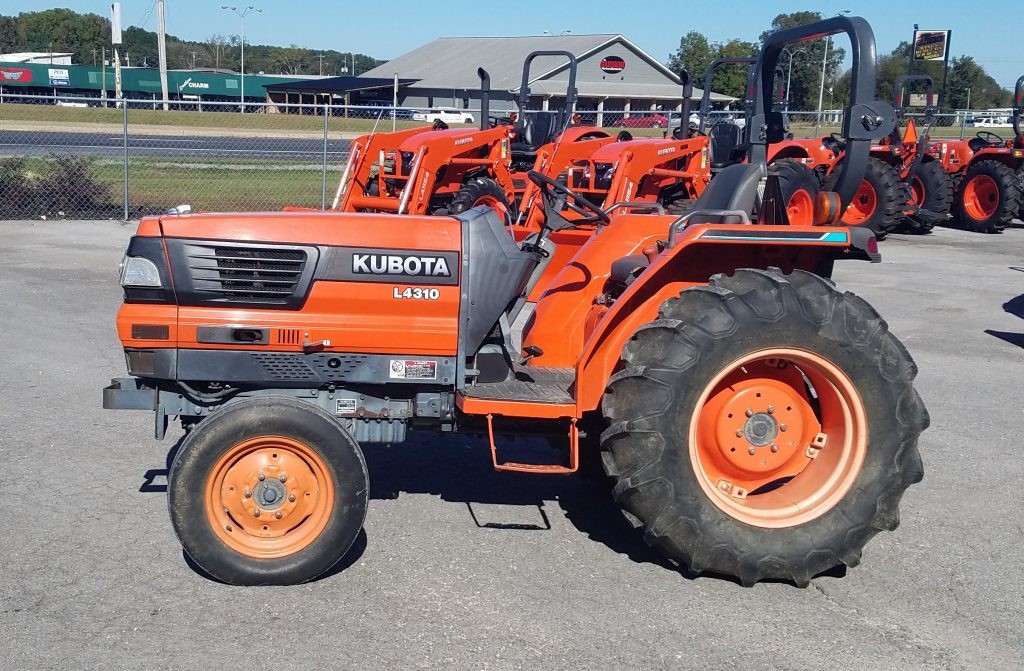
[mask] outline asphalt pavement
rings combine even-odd
[[[198,161],[204,158],[234,158],[247,161],[257,158],[267,160],[316,160],[322,158],[323,142],[322,138],[264,137],[254,133],[229,136],[194,136],[147,134],[129,134],[129,156],[133,158],[148,157],[187,157]],[[124,155],[124,136],[116,133],[55,132],[28,130],[0,130],[0,156],[46,156],[54,153],[120,158]],[[339,154],[349,151],[350,140],[330,139],[328,146],[329,156],[336,161]]]
[[[912,353],[920,369],[917,385],[933,419],[920,444],[927,475],[903,498],[901,527],[869,542],[861,565],[847,573],[818,577],[806,590],[774,582],[746,588],[720,578],[686,578],[648,549],[599,488],[575,477],[496,474],[480,440],[417,434],[403,445],[366,448],[372,486],[365,532],[339,571],[312,584],[278,588],[233,588],[205,579],[186,563],[168,520],[164,490],[167,459],[178,433],[155,442],[149,413],[101,410],[100,389],[125,369],[113,322],[120,296],[116,268],[132,228],[113,223],[0,222],[0,541],[0,668],[7,669],[709,669],[1022,669],[1024,467],[1020,443],[1024,373],[1024,228],[990,236],[943,228],[925,237],[893,236],[882,244],[883,264],[845,262],[837,268],[837,283],[874,303]]]

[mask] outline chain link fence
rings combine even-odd
[[[133,219],[188,203],[195,211],[273,211],[288,206],[323,209],[329,206],[348,155],[351,140],[362,134],[431,125],[438,119],[453,128],[478,126],[479,112],[472,109],[391,107],[388,103],[359,106],[319,104],[246,104],[243,114],[237,102],[173,101],[165,112],[157,100],[128,99],[119,101],[77,97],[36,97],[5,94],[0,102],[0,219],[77,218]],[[582,124],[601,124],[612,134],[626,129],[635,137],[660,137],[681,122],[676,111],[579,110]],[[809,137],[838,131],[842,112],[788,112],[794,137]],[[941,115],[932,132],[937,137],[964,136],[964,115]],[[742,114],[716,112],[716,121]]]

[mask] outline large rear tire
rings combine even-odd
[[[329,414],[314,404],[287,397],[268,396],[231,403],[200,422],[189,434],[172,463],[168,478],[168,505],[172,524],[188,556],[209,575],[226,583],[238,585],[283,585],[310,581],[330,570],[349,550],[362,527],[367,507],[368,477],[361,450],[350,434]]]
[[[841,219],[842,223],[853,226],[864,226],[870,229],[878,239],[882,239],[900,223],[906,201],[906,192],[895,170],[888,164],[876,158],[870,158],[863,180]]]
[[[690,570],[735,576],[745,586],[767,579],[788,580],[803,587],[814,576],[838,565],[856,566],[863,547],[878,531],[897,528],[899,501],[906,487],[922,479],[923,469],[917,447],[918,435],[928,424],[928,415],[912,384],[917,369],[905,347],[888,332],[887,325],[867,303],[851,293],[842,293],[814,274],[743,269],[730,277],[714,276],[710,285],[686,290],[661,306],[658,319],[639,329],[623,349],[622,370],[613,376],[601,407],[609,425],[602,435],[603,464],[616,483],[613,495],[625,511],[643,524],[645,541]]]
[[[969,167],[960,183],[955,200],[955,216],[958,224],[982,233],[1000,233],[1009,225],[1020,209],[1021,195],[1017,176],[1011,168],[996,160],[981,160]]]
[[[952,200],[952,181],[949,175],[937,160],[919,163],[909,175],[908,185],[910,189],[911,203],[931,212],[944,215],[949,213]],[[933,224],[919,220],[907,221],[908,227],[917,232],[928,232],[933,228]]]

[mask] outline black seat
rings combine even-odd
[[[738,126],[730,122],[721,122],[714,125],[709,132],[712,170],[727,167],[735,162],[734,153],[739,144],[740,136],[740,130]]]
[[[695,202],[692,210],[741,210],[752,216],[757,195],[757,190],[761,175],[759,166],[751,164],[736,164],[722,169],[710,182],[707,187]]]
[[[517,129],[517,136],[512,145],[512,153],[534,153],[543,145],[553,140],[553,136],[557,131],[557,112],[533,112],[526,114],[522,126]]]

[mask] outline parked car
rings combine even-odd
[[[375,118],[379,116],[388,119],[413,119],[415,111],[411,109],[398,107],[398,108],[393,107],[391,101],[365,101],[356,106],[354,113],[355,116],[365,116]],[[384,108],[382,113],[378,108]],[[360,107],[364,109],[357,109]]]
[[[653,114],[642,114],[634,116],[625,117],[615,122],[614,126],[622,128],[667,128],[669,121],[667,117],[659,113]]]
[[[471,113],[450,108],[435,108],[419,112],[413,114],[413,120],[420,121],[432,122],[440,120],[445,123],[460,123],[471,124],[475,123],[475,119]]]

